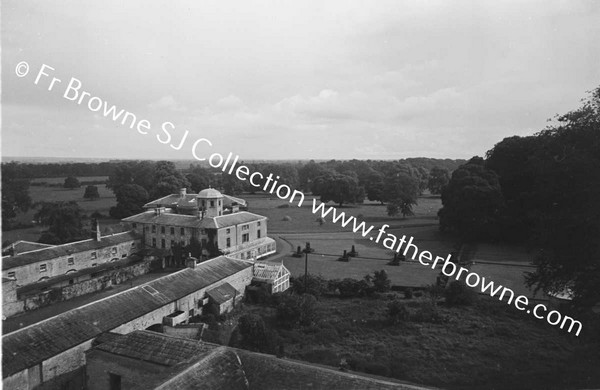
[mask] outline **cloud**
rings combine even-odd
[[[162,97],[158,100],[147,105],[152,110],[158,109],[159,110],[168,110],[178,112],[183,112],[187,111],[187,108],[178,104],[174,97],[171,95],[167,95]]]

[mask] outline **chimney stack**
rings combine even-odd
[[[93,219],[92,222],[92,238],[99,242],[101,241],[101,232],[98,220],[97,219]]]
[[[186,196],[187,192],[186,188],[181,188],[179,193],[180,197],[180,198],[184,198]]]

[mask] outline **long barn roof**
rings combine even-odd
[[[194,292],[212,285],[227,277],[251,267],[252,263],[220,256],[197,265],[194,269],[188,268],[109,297],[72,310],[3,336],[2,340],[3,370],[3,377],[9,376],[40,363],[99,335]]]

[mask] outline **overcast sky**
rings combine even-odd
[[[191,159],[192,143],[199,138],[208,138],[214,146],[198,148],[198,155],[233,152],[243,159],[394,159],[410,157],[465,158],[483,154],[506,136],[532,134],[546,127],[547,119],[576,107],[588,91],[600,85],[600,1],[585,1],[283,1],[2,1],[2,155],[7,156]],[[152,123],[147,136],[89,110],[86,99],[79,105],[62,97],[71,76],[81,80],[83,90]],[[172,142],[177,144],[187,129],[189,138],[178,152],[155,138],[165,120],[175,124]],[[36,85],[34,79],[43,63],[56,69]],[[30,64],[29,74],[19,79],[14,69],[21,60]],[[47,90],[52,76],[62,80],[51,92]]]

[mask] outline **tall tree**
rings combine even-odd
[[[317,177],[312,184],[312,193],[320,196],[320,200],[325,203],[331,201],[335,201],[341,208],[344,203],[356,203],[364,201],[364,189],[358,185],[358,179],[355,177],[347,175],[334,173],[328,173],[324,175]]]
[[[72,176],[70,176],[66,178],[63,185],[64,188],[72,189],[79,188],[81,185],[79,181],[76,177]]]
[[[157,199],[174,193],[178,193],[181,188],[186,188],[190,186],[189,182],[176,167],[175,164],[169,161],[160,161],[156,163],[154,173],[154,184],[150,192],[150,194],[153,199]]]
[[[90,186],[87,186],[83,195],[84,199],[88,199],[92,200],[97,199],[100,197],[98,189],[98,187],[93,185],[88,185]]]
[[[20,170],[19,165],[15,163],[10,163],[6,164],[2,164],[1,186],[2,212],[2,230],[9,230],[13,224],[13,220],[19,212],[27,212],[33,203],[29,194],[29,189],[30,183],[28,179],[23,179]]]
[[[448,183],[450,179],[450,175],[447,169],[442,168],[436,166],[436,167],[432,168],[429,174],[429,178],[428,180],[427,187],[432,194],[441,194],[443,189]]]
[[[149,201],[149,197],[147,191],[142,187],[136,184],[128,184],[122,186],[116,191],[117,205],[111,208],[109,212],[110,216],[117,219],[121,219],[136,214],[143,212],[144,210],[142,206]]]
[[[42,225],[49,228],[40,238],[39,242],[51,244],[61,244],[75,241],[83,239],[87,236],[82,224],[82,211],[76,202],[72,201],[68,202],[43,202],[38,205],[40,208],[33,217]]]
[[[445,230],[456,230],[465,240],[472,240],[490,237],[494,235],[498,227],[498,223],[504,204],[497,174],[485,168],[483,159],[479,157],[473,157],[467,164],[463,165],[453,172],[451,180],[442,193],[442,208],[438,213],[440,220],[440,229]]]

